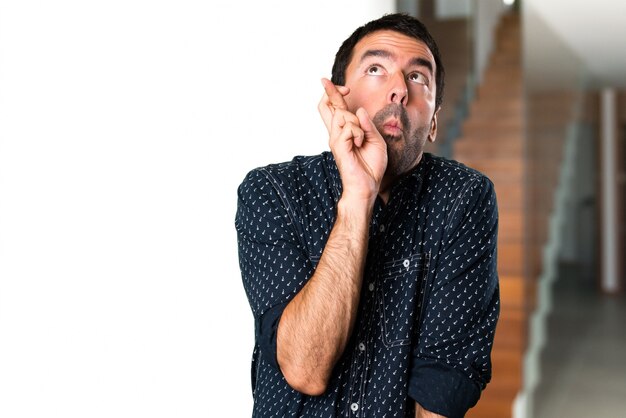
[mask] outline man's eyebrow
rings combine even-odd
[[[384,50],[377,49],[375,50],[368,50],[361,56],[360,61],[362,62],[369,57],[377,57],[386,58],[388,59],[393,57],[393,55],[391,52]]]
[[[432,76],[433,70],[433,64],[428,60],[424,58],[418,57],[416,57],[411,59],[409,63],[411,67],[412,66],[422,66],[428,68],[428,69]]]
[[[389,59],[394,57],[394,54],[389,51],[385,50],[377,49],[372,50],[368,50],[360,57],[360,63],[370,57],[379,57]],[[409,62],[409,66],[419,66],[426,67],[432,75],[433,71],[433,65],[430,60],[420,57],[413,57]]]

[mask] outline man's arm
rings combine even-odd
[[[499,294],[496,256],[498,216],[493,184],[484,176],[474,180],[459,197],[454,210],[445,220],[445,233],[427,300],[427,304],[421,321],[419,341],[413,352],[413,361],[410,373],[409,394],[421,406],[450,418],[462,417],[477,402],[491,375],[490,354],[499,311]]]
[[[319,395],[324,392],[335,364],[343,352],[351,333],[357,313],[369,233],[369,224],[374,204],[387,163],[386,144],[364,110],[360,109],[356,114],[349,112],[343,97],[349,91],[345,88],[338,88],[329,81],[323,80],[325,92],[319,106],[320,113],[329,131],[329,142],[342,179],[343,192],[338,204],[336,220],[315,272],[312,277],[298,294],[291,300],[282,313],[277,332],[277,361],[286,381],[295,389],[308,395]]]
[[[333,367],[345,348],[351,332],[357,312],[367,245],[369,220],[371,216],[371,208],[340,200],[337,211],[337,218],[313,277],[286,307],[279,322],[277,337],[277,360],[285,378],[292,388],[309,395],[319,395],[324,392]]]

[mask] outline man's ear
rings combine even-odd
[[[438,114],[441,109],[441,106],[439,106],[436,111],[435,111],[431,120],[431,124],[428,136],[428,141],[432,143],[434,143],[436,139],[437,129],[437,122]]]

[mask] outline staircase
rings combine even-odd
[[[522,360],[526,343],[527,293],[524,277],[524,244],[525,240],[524,215],[524,186],[526,171],[521,53],[520,16],[514,13],[503,16],[497,29],[495,47],[484,75],[483,82],[477,90],[474,101],[470,105],[469,115],[463,125],[461,137],[453,144],[453,158],[487,175],[494,182],[499,208],[498,266],[500,282],[501,312],[492,353],[493,376],[476,407],[469,410],[468,417],[492,418],[511,418],[513,403],[522,386]]]
[[[433,143],[427,143],[425,151],[439,155],[449,157],[451,152],[449,148],[451,141],[459,136],[459,121],[464,120],[467,95],[467,87],[470,82],[468,76],[472,69],[471,57],[472,41],[469,35],[470,29],[470,21],[465,18],[461,18],[441,20],[424,18],[423,20],[433,37],[437,42],[438,47],[445,65],[445,77],[444,104],[441,108],[438,115],[438,124],[437,141]]]

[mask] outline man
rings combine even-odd
[[[491,375],[490,354],[499,307],[496,261],[497,212],[492,182],[479,173],[460,164],[422,152],[425,142],[436,140],[437,116],[442,101],[444,71],[436,44],[420,21],[406,15],[393,13],[360,27],[343,43],[336,56],[331,80],[322,80],[325,92],[317,108],[328,130],[331,152],[252,170],[240,186],[236,221],[242,277],[255,320],[256,343],[252,361],[253,417],[460,417],[476,403]]]

